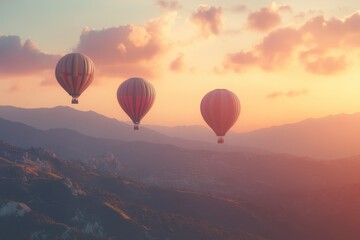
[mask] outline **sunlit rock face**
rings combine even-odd
[[[0,217],[12,216],[21,217],[30,212],[31,212],[31,208],[29,208],[26,204],[12,201],[11,201],[1,205],[0,210]]]

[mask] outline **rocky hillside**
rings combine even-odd
[[[281,230],[284,223],[267,213],[263,207],[248,202],[234,201],[199,193],[151,187],[114,176],[104,174],[98,171],[77,163],[60,160],[54,154],[42,149],[32,149],[25,150],[1,142],[0,147],[0,239],[14,240],[25,239],[125,239],[190,239],[247,239],[251,240],[280,239],[302,239],[290,223],[284,224],[291,233],[284,234]]]

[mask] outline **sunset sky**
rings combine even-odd
[[[34,108],[62,105],[70,106],[80,110],[92,110],[123,121],[130,121],[116,102],[116,91],[120,83],[130,77],[142,77],[152,82],[157,92],[156,103],[141,123],[172,126],[179,125],[204,124],[199,109],[200,101],[206,93],[216,88],[227,88],[239,96],[242,107],[240,118],[233,129],[240,132],[299,121],[308,118],[343,113],[360,112],[360,0],[311,0],[277,2],[258,0],[244,2],[232,0],[214,1],[179,0],[163,0],[0,0],[0,104]],[[80,105],[70,105],[71,98],[58,84],[54,76],[54,69],[59,57],[71,52],[81,52],[91,57],[96,67],[95,80],[79,99]]]

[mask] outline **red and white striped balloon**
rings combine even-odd
[[[228,90],[224,89],[215,89],[204,96],[201,102],[200,110],[203,117],[205,121],[215,133],[218,137],[218,143],[224,143],[224,136],[236,122],[240,114],[241,109],[240,102],[237,96],[232,92]]]
[[[93,82],[95,68],[93,63],[91,59],[83,54],[77,53],[71,53],[61,58],[57,64],[55,72],[55,75],[58,82],[67,93],[73,98],[72,101],[73,105],[78,103],[78,98],[89,86]]]
[[[126,114],[130,117],[134,124],[134,130],[138,130],[141,119],[146,115],[153,105],[156,95],[155,89],[151,83],[141,78],[130,78],[122,83],[119,87],[117,91],[117,97],[119,104]]]

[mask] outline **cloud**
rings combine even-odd
[[[49,73],[44,75],[48,75],[43,78],[44,79],[40,81],[40,86],[44,87],[53,86],[58,86],[58,83],[55,77],[52,76],[54,75]]]
[[[308,41],[324,48],[354,47],[359,47],[358,43],[360,39],[360,11],[343,20],[334,18],[327,20],[322,16],[318,16],[313,18],[304,24],[299,31],[300,31],[307,35]]]
[[[308,90],[304,89],[300,90],[291,90],[286,93],[286,96],[289,97],[296,97],[306,95],[308,94]]]
[[[360,13],[357,12],[344,19],[340,19],[334,18],[327,20],[322,16],[315,17],[305,23],[299,30],[303,35],[304,37],[303,45],[307,46],[307,48],[299,53],[299,60],[304,66],[306,70],[312,73],[326,75],[330,75],[338,73],[346,69],[350,63],[346,56],[350,52],[355,51],[360,49]]]
[[[240,13],[246,12],[247,10],[247,6],[243,5],[239,4],[241,5],[237,5],[230,8],[230,11]]]
[[[272,32],[265,37],[260,44],[257,45],[253,50],[249,51],[242,51],[235,53],[228,54],[225,60],[224,67],[227,69],[231,69],[236,71],[240,71],[248,67],[256,65],[260,66],[264,70],[271,71],[280,67],[291,57],[293,52],[298,44],[301,43],[301,34],[294,29],[290,28],[281,28],[283,29],[278,29]]]
[[[242,51],[237,53],[227,55],[226,60],[224,64],[225,69],[231,69],[235,71],[240,72],[246,68],[255,64],[259,61],[258,56],[255,55],[255,53],[251,52]]]
[[[17,75],[38,74],[45,70],[55,68],[57,62],[60,56],[56,55],[51,55],[40,51],[30,40],[26,40],[22,46],[20,37],[16,36],[0,36],[0,75],[13,76]]]
[[[222,9],[221,7],[217,7],[206,5],[200,5],[197,10],[197,11],[193,13],[191,17],[191,21],[199,26],[201,29],[203,36],[207,37],[211,35],[217,35],[221,32],[222,24]]]
[[[256,11],[250,13],[247,20],[248,22],[248,27],[253,30],[260,31],[267,31],[277,26],[281,23],[281,17],[279,11],[280,10],[284,10],[286,6],[282,6],[280,9],[274,2],[271,6],[262,8]]]
[[[301,42],[301,34],[297,31],[291,28],[283,28],[272,32],[263,39],[262,43],[257,46],[256,51],[258,54],[258,58],[260,62],[261,67],[266,70],[272,70],[282,66],[290,57],[295,49]]]
[[[308,90],[307,89],[304,89],[300,90],[290,90],[286,92],[280,91],[273,92],[267,95],[266,97],[269,99],[275,99],[281,97],[286,97],[290,98],[303,96],[308,94]]]
[[[312,50],[305,51],[300,53],[299,58],[299,59],[304,66],[307,71],[310,72],[318,74],[326,75],[335,74],[340,72],[346,69],[348,65],[345,55],[337,56],[332,56],[326,55],[323,50],[319,49],[310,49]]]
[[[350,63],[348,53],[360,50],[360,13],[358,12],[344,19],[338,19],[334,18],[327,20],[322,16],[313,17],[298,28],[279,28],[272,31],[265,36],[259,43],[249,50],[241,50],[237,52],[227,54],[224,61],[223,66],[225,69],[240,72],[250,67],[255,66],[259,67],[266,71],[274,71],[282,68],[289,62],[296,61],[303,66],[305,70],[314,74],[330,75],[338,73],[346,69]]]
[[[19,84],[15,84],[9,87],[11,88],[7,89],[9,90],[7,91],[12,93],[13,92],[17,92],[21,90],[21,88]]]
[[[175,14],[169,14],[160,18],[151,20],[143,25],[126,25],[98,30],[87,30],[83,31],[80,37],[80,41],[75,51],[81,52],[89,56],[94,61],[98,74],[102,75],[127,77],[134,76],[152,77],[158,74],[159,64],[160,60],[171,47],[171,44],[167,37],[167,33],[175,17]]]
[[[272,99],[274,99],[284,95],[284,93],[279,91],[275,92],[273,92],[267,95],[267,98]]]
[[[182,5],[177,1],[170,1],[162,0],[158,0],[156,3],[157,6],[164,9],[174,11],[174,10],[178,10],[182,8]]]
[[[183,70],[184,66],[184,64],[183,55],[181,54],[170,63],[169,68],[172,71],[179,72]]]
[[[307,20],[307,19],[322,15],[325,14],[320,10],[311,9],[309,10],[300,12],[295,15],[294,16],[294,20],[297,22],[306,22]]]
[[[277,5],[277,10],[280,12],[292,12],[292,10],[291,6],[287,5]]]

